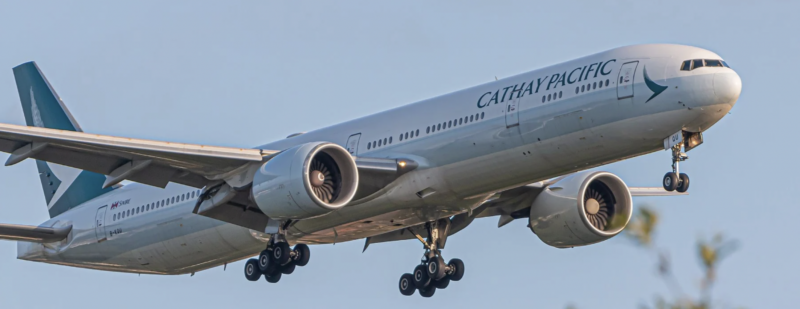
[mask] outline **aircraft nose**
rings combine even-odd
[[[719,102],[727,103],[733,106],[740,96],[742,85],[741,80],[738,74],[732,71],[728,72],[723,72],[715,73],[713,81],[714,89],[715,94]]]

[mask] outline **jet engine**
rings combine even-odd
[[[563,248],[588,245],[606,240],[618,234],[626,227],[632,216],[632,200],[630,192],[626,184],[617,176],[607,172],[587,171],[570,175],[548,186],[535,198],[530,211],[530,228],[542,241],[551,246]]]
[[[349,203],[355,195],[359,179],[355,161],[347,150],[337,144],[322,142],[313,142],[296,146],[280,153],[262,165],[254,176],[252,191],[253,199],[260,210],[269,217],[276,220],[289,219],[305,219],[320,216],[342,207]]]

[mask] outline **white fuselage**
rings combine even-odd
[[[701,133],[726,115],[738,98],[742,85],[737,74],[727,66],[680,71],[681,62],[692,59],[722,59],[718,55],[700,48],[675,45],[637,45],[619,48],[408,105],[264,145],[258,148],[280,150],[304,143],[318,141],[333,142],[350,149],[356,156],[413,159],[420,167],[402,176],[388,186],[339,210],[323,216],[298,222],[286,232],[291,242],[316,243],[342,242],[371,236],[464,212],[477,207],[495,192],[664,149],[662,139],[681,130]],[[105,270],[145,273],[177,274],[197,271],[255,255],[265,247],[268,235],[205,217],[193,214],[197,189],[178,185],[169,185],[166,190],[133,183],[90,201],[44,223],[49,226],[72,224],[73,230],[69,238],[59,243],[45,245],[20,242],[18,256],[23,259]],[[150,203],[185,195],[189,196],[168,205],[118,219],[119,213],[139,209]],[[645,69],[651,81],[666,89],[656,95],[644,79]],[[113,203],[128,200],[127,204],[112,207]],[[417,192],[427,192],[422,199]]]

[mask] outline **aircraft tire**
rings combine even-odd
[[[265,274],[265,279],[270,283],[275,283],[279,282],[282,276],[282,273],[280,272],[276,272],[272,274]]]
[[[265,274],[272,273],[275,267],[275,263],[272,260],[271,255],[271,251],[265,250],[259,254],[258,259],[256,259],[258,269],[261,273]]]
[[[681,192],[682,193],[687,191],[690,183],[688,175],[684,173],[680,173],[679,178],[679,184],[676,189],[677,192]]]
[[[399,283],[399,288],[402,295],[409,296],[413,295],[416,290],[416,287],[414,283],[414,278],[412,274],[406,273],[401,276]]]
[[[272,260],[278,264],[276,265],[284,265],[288,263],[291,259],[290,252],[290,248],[287,242],[279,242],[274,244],[272,252]]]
[[[666,173],[662,181],[663,187],[666,191],[671,191],[669,192],[675,191],[678,185],[679,180],[678,179],[678,175],[675,175],[677,174],[673,172],[669,172],[667,173]]]
[[[449,277],[452,281],[458,281],[462,279],[463,278],[465,269],[463,261],[459,259],[451,259],[448,264],[451,270]]]
[[[290,263],[285,265],[281,267],[280,272],[283,274],[289,275],[293,273],[296,267],[296,265],[294,262],[290,262]]]
[[[436,288],[432,286],[430,286],[428,287],[419,289],[419,292],[422,297],[428,298],[433,296],[436,290]]]
[[[247,280],[252,281],[258,281],[263,273],[259,270],[258,263],[258,259],[252,258],[247,261],[245,265],[245,276]]]
[[[431,279],[428,274],[426,265],[421,264],[417,266],[414,270],[413,274],[414,284],[416,287],[421,289],[430,285]]]
[[[296,253],[295,258],[294,264],[298,266],[305,266],[309,262],[310,256],[310,250],[307,244],[297,244],[294,248],[294,252]]]
[[[428,276],[434,281],[443,279],[446,275],[446,265],[443,260],[440,256],[436,256],[428,262],[427,266]]]

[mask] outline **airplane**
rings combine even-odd
[[[685,153],[703,144],[703,133],[730,112],[741,92],[741,78],[718,54],[704,49],[684,45],[651,44],[620,47],[305,133],[292,134],[286,138],[251,149],[156,141],[85,133],[34,61],[13,68],[27,126],[0,124],[0,150],[9,154],[6,167],[32,158],[38,170],[51,219],[37,226],[0,224],[0,238],[18,241],[18,259],[99,270],[145,274],[188,274],[245,259],[245,279],[274,283],[310,262],[310,246],[365,239],[364,251],[372,244],[416,239],[423,244],[423,258],[413,271],[402,275],[397,286],[402,294],[428,296],[465,276],[464,261],[442,257],[448,237],[466,228],[477,218],[496,217],[499,228],[515,220],[527,220],[529,228],[544,243],[560,249],[599,243],[621,233],[632,217],[632,196],[666,196],[687,194],[690,178],[679,170],[679,163],[689,158]],[[619,176],[593,168],[661,150],[672,152],[672,169],[662,179],[661,187],[629,187]]]

